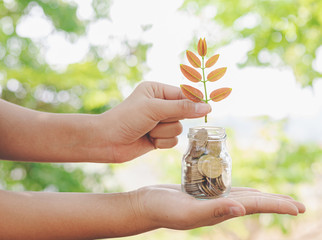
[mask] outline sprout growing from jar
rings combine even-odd
[[[194,68],[180,63],[180,69],[184,76],[189,80],[196,83],[202,82],[204,87],[205,99],[203,94],[200,90],[189,85],[182,84],[180,86],[183,93],[187,98],[194,102],[203,102],[207,103],[210,101],[218,102],[224,99],[229,96],[232,90],[231,88],[220,88],[215,90],[210,93],[208,98],[206,82],[214,82],[222,78],[226,72],[227,67],[218,68],[212,71],[205,78],[205,69],[210,68],[215,65],[219,57],[219,53],[211,57],[205,62],[205,57],[207,53],[207,45],[205,39],[200,38],[198,44],[197,50],[199,55],[201,56],[201,60],[197,55],[187,49],[186,55],[189,62]],[[196,70],[197,69],[201,69],[202,75]],[[205,123],[207,123],[207,114],[205,117]]]

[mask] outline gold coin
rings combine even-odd
[[[200,128],[194,136],[194,138],[200,141],[207,141],[208,137],[208,133],[206,129],[205,128],[201,128],[201,130]]]
[[[200,174],[205,175],[202,170],[202,166],[205,161],[207,161],[207,159],[211,156],[207,155],[203,155],[203,156],[199,158],[198,163],[198,172],[199,170]]]
[[[222,179],[222,175],[217,178],[216,179],[217,184],[219,189],[222,191],[223,191],[227,188],[226,187],[223,182]]]
[[[216,157],[212,156],[210,156],[205,160],[203,160],[203,162],[201,166],[201,172],[206,176],[210,178],[216,178],[222,174],[223,170],[221,158]],[[198,165],[199,167],[199,162]]]
[[[219,156],[221,152],[222,148],[221,143],[221,141],[208,141],[207,146],[207,150],[209,153],[210,154],[215,156]]]
[[[208,133],[206,129],[202,128],[203,129],[199,129],[197,133],[194,136],[195,142],[197,147],[200,148],[204,148],[206,146],[208,138]]]
[[[200,173],[197,168],[197,164],[195,164],[190,167],[186,167],[184,171],[184,182],[187,183],[193,184],[195,183],[199,183],[203,181],[204,181],[204,176],[200,174]]]
[[[218,181],[217,183],[218,178],[214,179],[206,178],[207,181],[209,186],[209,189],[211,189],[215,196],[222,194],[222,191],[218,185]]]
[[[199,186],[201,191],[207,196],[212,196],[213,195],[209,190],[204,184],[200,184]]]
[[[205,151],[205,146],[198,146],[196,141],[194,141],[191,143],[191,147],[189,152],[189,156],[191,156],[193,158],[198,158],[202,155],[203,155],[206,150]]]
[[[217,195],[215,191],[213,190],[211,186],[208,185],[210,184],[204,183],[204,188],[208,191],[208,195],[211,196],[216,196]]]

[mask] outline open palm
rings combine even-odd
[[[240,216],[257,213],[271,213],[295,215],[306,212],[303,204],[288,196],[278,194],[264,193],[255,189],[238,187],[232,188],[231,192],[228,197],[209,200],[198,200],[181,191],[180,185],[157,185],[141,188],[137,193],[137,204],[139,204],[140,214],[147,216],[149,220],[155,222],[156,226],[177,229],[190,229],[198,227],[214,225],[229,219]]]

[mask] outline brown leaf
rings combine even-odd
[[[229,96],[232,90],[231,88],[219,88],[221,89],[214,90],[210,95],[210,99],[215,102],[218,102],[224,99]]]
[[[192,52],[188,50],[187,49],[186,54],[187,58],[191,65],[196,68],[200,68],[201,66],[201,62],[199,58]]]
[[[209,68],[213,66],[217,61],[219,57],[219,54],[217,54],[208,59],[205,65],[206,68]]]
[[[225,73],[227,69],[226,67],[222,67],[224,68],[219,68],[211,72],[207,75],[207,80],[213,82],[218,80],[223,77],[223,76]]]
[[[201,56],[205,56],[207,53],[207,45],[205,39],[206,38],[202,39],[200,38],[198,42],[198,48],[197,46],[198,52],[198,54]]]
[[[202,77],[200,73],[191,67],[188,66],[183,64],[180,64],[180,67],[181,71],[185,77],[189,80],[193,82],[197,82],[201,81]]]
[[[189,99],[194,102],[201,102],[203,99],[203,93],[199,90],[191,86],[182,84],[183,85],[180,85],[181,90],[184,95]]]

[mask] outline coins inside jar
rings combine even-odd
[[[221,158],[212,156],[210,155],[204,155],[198,159],[198,169],[201,174],[207,177],[212,178],[216,178],[220,176],[222,172],[223,168],[222,166],[222,162]]]
[[[184,170],[184,183],[183,185],[186,192],[196,197],[214,197],[219,196],[224,193],[227,188],[228,184],[230,184],[229,180],[229,176],[225,173],[225,169],[227,164],[220,156],[221,149],[222,149],[220,141],[208,141],[208,135],[206,129],[200,129],[195,135],[193,139],[190,143],[190,147],[189,151],[185,157],[186,164]]]
[[[221,142],[219,141],[209,141],[207,144],[206,148],[207,148],[208,153],[215,156],[219,156],[222,150]]]

